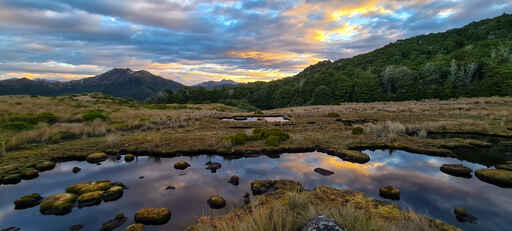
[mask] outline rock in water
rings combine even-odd
[[[127,154],[124,156],[124,160],[127,162],[130,162],[134,160],[135,158],[136,157],[132,154]]]
[[[208,205],[213,209],[220,209],[225,207],[226,206],[226,202],[225,199],[219,196],[211,196],[207,201]]]
[[[455,208],[454,210],[454,214],[455,214],[456,218],[459,222],[466,223],[464,222],[472,223],[476,223],[477,218],[469,213],[466,209],[460,208]]]
[[[77,167],[74,167],[72,170],[72,172],[76,174],[77,173],[81,171],[81,168]]]
[[[91,192],[85,193],[79,196],[78,199],[78,203],[79,207],[86,207],[100,204],[102,202],[104,193],[103,191],[94,191],[96,192]]]
[[[475,172],[475,175],[481,180],[485,182],[493,184],[501,187],[510,188],[512,187],[512,171],[510,171],[499,169],[480,169]]]
[[[76,195],[69,193],[59,193],[61,194],[56,194],[45,199],[43,201],[40,206],[40,212],[45,215],[63,215],[67,214],[71,212],[75,201],[76,201],[77,197]]]
[[[212,171],[210,172],[215,173],[217,169],[219,169],[223,166],[220,163],[216,162],[209,162],[205,164],[207,165],[206,169]]]
[[[102,231],[112,231],[117,228],[121,226],[127,221],[127,218],[123,213],[119,213],[114,219],[110,220],[103,224],[101,229],[99,230]]]
[[[324,216],[320,216],[310,221],[307,225],[303,227],[302,231],[347,231],[349,230],[343,228],[335,221]]]
[[[332,171],[321,168],[318,168],[314,169],[315,172],[324,176],[328,176],[334,174],[334,172],[332,172]]]
[[[39,175],[39,171],[35,169],[27,169],[23,171],[22,170],[21,177],[24,180],[28,180],[37,178]]]
[[[171,217],[171,213],[168,209],[164,208],[145,208],[137,211],[135,215],[135,222],[140,223],[147,225],[161,225],[165,224],[169,221]]]
[[[129,226],[123,231],[144,231],[144,225],[142,224],[134,224]]]
[[[229,183],[233,185],[238,186],[239,184],[239,176],[233,175],[235,176],[232,176],[228,182]]]
[[[36,169],[40,171],[44,171],[53,170],[51,169],[55,168],[56,164],[55,162],[49,161],[42,161],[35,165],[35,169]]]
[[[190,168],[190,164],[184,161],[180,161],[176,163],[175,162],[174,168],[180,170],[184,170],[188,168],[189,166]]]
[[[10,227],[8,228],[0,230],[2,231],[21,231],[21,229],[17,227]]]
[[[472,177],[471,172],[472,174],[472,169],[467,167],[463,165],[457,164],[445,164],[440,167],[441,172],[442,172],[446,174],[461,177],[470,178]]]
[[[99,163],[106,160],[107,159],[107,155],[104,153],[94,153],[89,155],[88,155],[86,159],[88,163]]]
[[[78,231],[83,229],[84,227],[83,225],[79,224],[78,225],[74,225],[69,228],[69,231]]]
[[[384,198],[394,200],[399,200],[400,198],[400,190],[392,186],[384,186],[379,189],[379,195]]]
[[[14,202],[16,210],[30,208],[34,207],[40,204],[43,198],[39,195],[41,194],[33,193],[35,194],[26,195],[20,198]]]

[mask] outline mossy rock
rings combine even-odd
[[[106,160],[108,158],[107,154],[103,153],[95,153],[88,155],[86,158],[87,162],[92,163],[99,163]]]
[[[133,224],[129,226],[123,231],[144,231],[145,229],[144,230],[144,225],[142,224]]]
[[[164,208],[145,208],[137,211],[135,215],[135,222],[140,223],[146,225],[160,225],[165,224],[169,221],[171,217],[171,213],[168,209]]]
[[[512,187],[512,171],[510,171],[499,169],[480,169],[475,172],[475,175],[481,180],[488,183],[496,185],[502,187],[508,188]]]
[[[221,209],[225,207],[226,206],[226,202],[225,199],[219,196],[211,196],[207,201],[208,204],[210,208],[215,209]]]
[[[103,197],[104,201],[108,202],[109,201],[114,201],[119,199],[123,196],[124,190],[125,189],[121,186],[114,186],[104,192]]]
[[[42,198],[40,194],[35,193],[33,194],[26,195],[18,199],[14,202],[16,210],[30,208],[34,207],[40,204],[43,198]]]
[[[379,195],[384,198],[394,200],[399,200],[400,198],[400,190],[392,186],[384,186],[379,189]]]
[[[343,150],[342,152],[341,150],[341,155],[337,155],[343,160],[355,163],[363,164],[369,162],[370,160],[370,159],[369,155],[366,154],[359,151],[349,150]]]
[[[100,231],[112,231],[121,226],[127,221],[127,217],[122,213],[121,213],[117,215],[116,216],[115,218],[104,223],[101,228]]]
[[[35,169],[39,170],[40,171],[48,171],[54,169],[56,165],[56,163],[51,161],[43,161],[41,162],[40,162],[35,165]]]
[[[231,176],[231,177],[228,182],[229,183],[233,185],[237,186],[239,185],[239,181],[240,177],[236,175],[235,175]]]
[[[21,179],[21,174],[9,174],[11,175],[4,176],[2,180],[2,183],[5,184],[16,184],[20,183],[22,178]]]
[[[67,214],[71,212],[77,197],[75,194],[67,193],[59,193],[61,194],[56,194],[47,198],[43,200],[40,206],[40,212],[45,215],[63,215]]]
[[[269,191],[273,188],[274,184],[274,182],[270,180],[257,180],[252,182],[251,183],[251,190],[254,196],[255,195],[261,195]]]
[[[102,181],[84,182],[82,183],[73,185],[66,188],[66,192],[71,193],[78,195],[81,195],[85,193],[100,191],[105,191],[109,189],[115,185],[115,184],[107,180]]]
[[[221,165],[223,164],[216,162],[207,162],[206,165],[207,165],[206,169],[212,171],[210,172],[214,173],[223,166]]]
[[[72,172],[76,174],[77,173],[81,171],[81,168],[79,167],[73,167]]]
[[[28,180],[37,178],[39,175],[39,171],[35,169],[26,169],[21,172],[21,178],[24,180]]]
[[[184,161],[180,161],[176,163],[175,163],[174,167],[175,169],[184,170],[188,168],[189,166],[190,168],[190,164]]]
[[[454,209],[454,213],[456,217],[456,219],[460,222],[467,222],[474,223],[477,219],[477,218],[469,213],[466,209],[462,208],[456,208]]]
[[[441,172],[446,173],[446,174],[460,177],[471,178],[472,176],[472,169],[463,165],[457,164],[445,164],[440,167]]]
[[[136,157],[132,154],[127,154],[124,156],[124,160],[127,162],[130,162],[134,160],[135,158]]]
[[[94,191],[96,192],[91,192],[85,193],[79,196],[78,199],[78,203],[79,207],[84,207],[96,205],[100,204],[103,199],[104,193],[103,191]]]

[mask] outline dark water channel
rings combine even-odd
[[[133,222],[133,216],[138,209],[147,207],[168,208],[172,211],[172,220],[164,226],[148,226],[146,230],[182,230],[187,226],[194,223],[200,215],[219,215],[229,212],[230,207],[241,204],[243,195],[250,190],[250,181],[258,179],[290,179],[299,181],[307,188],[311,189],[320,185],[326,185],[341,189],[351,189],[364,192],[369,196],[379,199],[378,188],[385,185],[393,185],[401,189],[401,200],[397,202],[401,207],[437,218],[466,230],[486,230],[505,231],[512,227],[512,189],[506,189],[482,182],[475,177],[469,179],[450,176],[439,171],[440,165],[448,163],[461,163],[475,170],[485,166],[449,158],[434,157],[398,151],[364,151],[371,156],[371,161],[364,165],[347,162],[335,157],[320,153],[283,154],[277,160],[265,156],[232,160],[226,160],[218,156],[207,156],[164,158],[138,157],[135,161],[127,163],[122,160],[107,160],[100,166],[83,162],[67,162],[58,164],[54,170],[42,173],[39,178],[14,185],[0,185],[0,230],[12,226],[20,227],[22,231],[51,230],[67,230],[71,225],[84,224],[84,230],[98,230],[104,222],[113,218],[117,213],[122,212],[128,217],[128,222],[118,230],[122,230]],[[39,193],[44,197],[63,192],[67,186],[82,182],[104,179],[121,182],[129,187],[122,198],[114,202],[104,203],[94,207],[74,208],[72,213],[65,216],[42,216],[38,207],[22,210],[14,210],[13,201],[26,194]],[[459,223],[452,212],[454,207],[463,207],[478,218],[477,224]],[[222,195],[228,202],[228,207],[220,210],[210,210],[206,202],[210,195]],[[215,173],[205,169],[205,164],[208,160],[222,163],[222,168]],[[183,171],[173,169],[174,162],[185,160],[193,166]],[[336,173],[330,176],[322,176],[312,170],[318,167],[328,169]],[[240,186],[235,186],[227,183],[231,175],[240,175]],[[83,169],[79,174],[71,174],[72,169],[75,165]],[[166,186],[175,186],[175,190],[166,190]]]

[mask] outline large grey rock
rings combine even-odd
[[[343,228],[335,221],[324,216],[320,216],[310,221],[307,225],[303,227],[302,231],[348,231],[347,229]]]

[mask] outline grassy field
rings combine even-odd
[[[258,112],[249,112],[236,108],[218,104],[198,105],[153,105],[96,94],[53,97],[6,96],[0,97],[0,178],[19,173],[34,166],[44,160],[60,161],[73,160],[84,160],[87,155],[96,152],[105,152],[112,155],[128,153],[139,155],[175,156],[179,155],[214,154],[232,157],[318,150],[329,152],[342,152],[349,149],[370,149],[374,148],[401,149],[431,155],[450,156],[485,164],[488,160],[511,161],[510,156],[504,156],[502,151],[494,152],[490,149],[498,144],[512,148],[512,98],[467,98],[445,101],[430,100],[420,101],[365,103],[351,103],[333,106],[314,106],[287,108]],[[357,217],[376,217],[380,210],[363,210],[348,206],[318,211],[323,205],[319,202],[319,206],[305,207],[303,212],[282,211],[272,203],[263,206],[240,223],[219,223],[224,225],[216,230],[263,230],[274,222],[283,225],[271,230],[284,230],[288,227],[301,226],[302,222],[319,214],[328,214],[334,218],[357,227],[366,227],[370,230],[408,230],[412,227],[428,227],[421,230],[450,230],[431,225],[433,221],[411,212],[400,211],[395,214],[402,222],[383,222],[387,219],[362,219]],[[281,115],[290,120],[282,123],[221,121],[227,116]],[[289,204],[291,196],[297,201],[312,201],[310,197],[317,195],[313,192],[289,193],[273,199]],[[275,213],[289,214],[292,220],[273,220],[267,217]],[[201,226],[199,230],[212,230],[206,223]],[[249,228],[240,229],[241,223]]]

